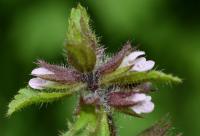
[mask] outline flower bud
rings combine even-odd
[[[153,111],[154,107],[154,103],[152,102],[151,101],[151,96],[149,96],[143,93],[127,92],[113,92],[108,95],[108,103],[109,105],[120,109],[125,108],[130,108],[134,113],[138,114],[145,113],[149,113]]]
[[[39,78],[33,78],[29,80],[29,83],[28,83],[31,88],[40,90],[54,86],[56,83],[56,82],[46,80]]]

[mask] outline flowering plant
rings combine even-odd
[[[149,113],[153,111],[155,106],[150,95],[149,94],[153,91],[152,84],[155,82],[172,83],[170,82],[180,83],[181,79],[178,78],[160,71],[153,70],[155,63],[153,60],[146,60],[144,52],[132,47],[130,42],[127,42],[118,53],[110,57],[105,54],[105,48],[100,45],[94,33],[89,26],[89,18],[85,9],[80,4],[77,7],[72,9],[67,33],[66,50],[68,66],[61,66],[50,64],[44,61],[40,60],[37,63],[38,67],[34,69],[30,74],[35,77],[29,80],[28,87],[20,89],[18,93],[10,103],[7,115],[9,116],[13,113],[23,108],[33,104],[46,103],[57,100],[75,94],[79,95],[79,104],[78,104],[75,112],[76,116],[76,121],[69,126],[69,131],[61,135],[66,136],[116,136],[116,129],[113,118],[112,119],[113,112],[118,111],[136,117],[142,117],[144,113]],[[142,135],[150,136],[154,134],[153,131],[145,131]],[[168,128],[164,127],[162,133],[165,134]],[[161,135],[161,133],[157,132],[155,134]]]

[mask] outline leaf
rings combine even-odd
[[[149,81],[164,82],[169,83],[171,82],[180,83],[183,81],[180,78],[173,76],[170,74],[166,74],[160,71],[156,71],[152,70],[154,71],[144,72],[130,72],[132,71],[124,72],[119,72],[118,74],[114,74],[118,72],[112,73],[109,75],[104,77],[101,82],[103,84],[114,84],[121,85],[132,84],[136,84],[145,82]],[[118,71],[121,69],[117,70]]]
[[[100,83],[102,85],[108,85],[114,80],[116,79],[114,78],[117,78],[121,76],[127,72],[129,72],[127,71],[131,68],[129,67],[123,67],[125,68],[120,68],[109,74],[105,75],[101,78]]]
[[[77,116],[76,121],[69,129],[69,131],[61,135],[64,136],[92,136],[92,133],[96,132],[95,131],[97,120],[97,114],[95,113],[95,109],[93,107],[85,106],[81,108],[81,110],[79,115]]]
[[[69,63],[70,64],[76,68],[78,70],[82,72],[87,72],[92,71],[96,63],[96,50],[97,42],[95,34],[92,31],[89,25],[89,17],[87,14],[86,9],[81,6],[82,5],[78,5],[78,7],[71,10],[71,15],[69,20],[69,24],[67,34],[67,42],[66,46],[68,59]]]
[[[13,100],[9,103],[8,108],[7,116],[9,116],[15,112],[21,110],[21,109],[31,105],[34,104],[44,103],[48,103],[62,98],[66,96],[71,94],[72,92],[73,91],[63,92],[43,92],[35,90],[33,90],[29,88],[22,88],[24,89],[20,89],[18,93],[14,98],[14,100]]]
[[[102,110],[96,111],[94,107],[90,106],[83,106],[81,110],[79,115],[77,116],[76,121],[73,125],[70,125],[69,130],[68,132],[62,134],[62,136],[110,136],[109,133],[109,129],[107,117],[107,113]]]
[[[71,15],[70,15],[68,28],[67,35],[67,40],[68,44],[77,45],[83,44],[84,43],[88,45],[93,48],[97,48],[95,47],[97,43],[97,42],[95,34],[92,31],[89,24],[90,19],[87,13],[86,9],[79,4],[77,7],[78,8],[73,8],[71,11]]]
[[[166,116],[156,123],[149,128],[148,128],[138,135],[139,136],[180,136],[183,134],[179,133],[176,133],[174,129],[171,125],[171,122],[168,115]]]
[[[65,92],[71,94],[69,93],[73,93],[85,88],[86,86],[87,85],[82,83],[70,84],[62,84],[57,82],[53,82],[55,83],[50,86],[47,86],[46,88],[47,90],[52,91]],[[51,82],[50,80],[49,82]]]
[[[77,46],[71,45],[67,45],[68,53],[68,62],[74,67],[78,70],[82,72],[89,72],[93,70],[96,63],[96,55],[92,48],[88,47],[89,46],[79,45],[75,45]]]

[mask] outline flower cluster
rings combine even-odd
[[[128,66],[130,72],[146,72],[150,70],[154,67],[155,62],[151,60],[147,61],[145,57],[141,57],[145,55],[145,52],[141,51],[131,51],[133,50],[130,44],[131,43],[127,43],[122,50],[108,61],[96,68],[94,68],[94,71],[86,73],[86,72],[81,73],[81,72],[75,69],[71,68],[72,69],[54,65],[49,64],[43,61],[38,62],[39,67],[35,69],[30,74],[36,77],[29,80],[29,85],[31,88],[41,90],[51,88],[62,88],[66,85],[72,84],[80,82],[86,83],[91,94],[92,93],[102,89],[99,81],[102,76],[115,71],[119,69],[127,68]],[[120,108],[129,107],[133,112],[137,114],[146,113],[152,112],[154,108],[154,104],[151,101],[151,96],[146,95],[147,91],[144,93],[144,89],[137,87],[140,85],[133,85],[130,89],[129,85],[129,92],[123,91],[119,91],[120,86],[114,85],[116,86],[111,88],[112,91],[105,94],[106,99],[109,106]],[[89,87],[96,85],[97,83],[97,86],[94,90]],[[136,93],[136,88],[141,89]],[[84,99],[87,104],[89,99]],[[120,90],[125,89],[124,85]],[[102,100],[100,97],[98,101]],[[150,86],[147,88],[150,90]],[[98,104],[102,104],[99,101]],[[100,54],[103,55],[105,54]],[[104,57],[99,57],[102,58]]]

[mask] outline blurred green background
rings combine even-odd
[[[1,73],[0,84],[0,136],[56,136],[62,131],[67,130],[67,120],[73,121],[72,113],[75,103],[73,97],[63,101],[41,106],[33,106],[22,111],[18,112],[9,118],[5,117],[7,106],[9,102],[17,92],[19,88],[26,86],[27,82],[31,77],[30,72],[35,67],[34,62],[38,59],[43,59],[53,63],[66,63],[63,54],[63,50],[65,35],[67,28],[67,21],[70,10],[73,7],[79,2],[86,6],[92,19],[92,24],[103,45],[107,48],[107,52],[112,53],[120,49],[121,45],[129,39],[134,45],[139,44],[140,49],[146,51],[149,59],[154,59],[157,64],[157,68],[179,76],[184,79],[184,83],[180,85],[176,85],[172,87],[163,85],[157,93],[153,94],[153,99],[156,105],[155,111],[144,118],[146,119],[140,119],[129,117],[119,114],[115,115],[119,129],[120,136],[133,136],[163,116],[167,113],[171,114],[173,125],[186,136],[200,136],[200,36],[200,0],[102,0],[84,0],[80,1],[60,0],[0,0],[0,69]]]

